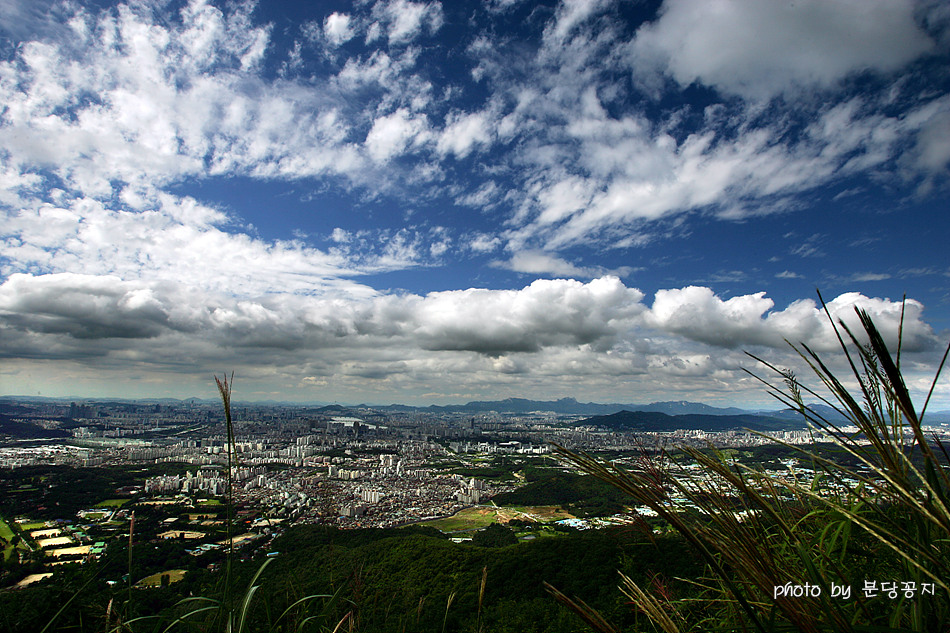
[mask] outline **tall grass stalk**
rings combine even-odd
[[[449,594],[446,605],[445,612],[443,620],[442,629],[442,633],[445,633],[446,629],[448,613],[456,595],[454,591]]]
[[[560,458],[624,491],[635,504],[648,507],[671,525],[706,561],[708,576],[693,582],[701,591],[692,601],[662,601],[625,576],[620,589],[662,632],[673,633],[693,628],[770,631],[950,631],[950,474],[950,455],[938,438],[925,432],[923,418],[950,350],[944,353],[920,413],[915,407],[900,368],[903,315],[898,337],[896,357],[892,357],[879,330],[865,310],[856,310],[862,333],[858,335],[842,321],[835,322],[825,307],[856,390],[854,394],[819,355],[805,344],[791,346],[819,380],[821,390],[805,385],[791,372],[750,354],[777,376],[774,382],[752,374],[784,405],[800,413],[837,451],[859,465],[854,468],[811,447],[794,446],[770,437],[813,465],[812,476],[804,481],[795,473],[776,475],[736,463],[717,451],[681,447],[681,452],[701,467],[698,475],[664,453],[665,460],[646,459],[638,470],[627,470],[587,455],[556,447]],[[933,583],[936,595],[876,600],[862,596],[863,580]],[[829,406],[858,431],[852,433],[805,402],[808,397]],[[554,595],[573,608],[598,631],[610,630],[594,619],[586,605],[570,605],[565,596]],[[814,586],[810,597],[782,595],[776,586]],[[832,597],[832,585],[854,589],[849,600]],[[683,512],[684,506],[694,506],[699,514]]]
[[[132,574],[133,554],[134,525],[135,523],[135,513],[133,509],[130,515],[128,551],[128,566],[127,571],[128,583],[128,597],[127,608],[130,614],[131,612],[132,600],[132,590],[133,578]]]
[[[227,530],[228,554],[226,564],[226,573],[224,602],[228,613],[228,620],[230,624],[232,609],[232,588],[231,583],[233,556],[233,478],[233,461],[236,456],[236,444],[231,409],[231,394],[233,382],[233,371],[229,380],[226,372],[220,380],[215,374],[214,379],[221,398],[225,415],[226,429],[227,476],[226,481],[227,509]]]
[[[481,620],[484,596],[487,584],[487,565],[484,565],[479,586],[477,606],[476,632],[481,633],[483,629]]]

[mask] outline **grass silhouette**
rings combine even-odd
[[[847,460],[828,457],[825,451],[785,444],[812,466],[810,478],[773,474],[735,463],[715,450],[680,449],[701,468],[687,470],[668,453],[651,456],[644,453],[638,468],[626,470],[588,455],[557,447],[563,460],[619,488],[638,505],[648,506],[680,533],[707,564],[707,577],[689,580],[694,597],[675,599],[652,587],[641,587],[621,574],[620,589],[655,628],[670,633],[694,630],[794,631],[916,631],[921,633],[950,630],[948,595],[950,576],[950,511],[948,505],[950,455],[937,436],[928,436],[923,425],[924,415],[948,355],[945,351],[922,408],[916,410],[900,368],[902,328],[899,332],[896,356],[892,356],[870,315],[857,309],[861,336],[841,321],[835,322],[825,307],[850,374],[847,381],[838,377],[826,361],[806,345],[791,345],[819,380],[822,389],[807,387],[792,372],[750,355],[773,373],[775,381],[753,375],[784,405],[800,413]],[[606,633],[616,630],[597,613],[551,587],[556,598],[579,613],[592,628]],[[848,423],[838,423],[805,402],[806,397],[829,406]],[[897,583],[898,591],[875,596],[863,590],[878,582]],[[683,512],[690,505],[699,512]]]

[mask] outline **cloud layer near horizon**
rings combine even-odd
[[[605,395],[619,383],[648,392],[744,389],[741,349],[758,348],[778,362],[790,361],[784,338],[825,350],[834,348],[833,333],[812,299],[789,300],[779,309],[760,285],[718,294],[710,284],[621,281],[645,267],[616,263],[609,254],[651,243],[699,218],[716,222],[794,214],[817,189],[886,183],[920,199],[946,186],[950,147],[950,99],[930,61],[947,56],[950,17],[937,1],[783,2],[667,0],[656,14],[627,23],[623,2],[572,0],[531,10],[515,27],[503,20],[527,6],[516,1],[473,4],[464,22],[447,4],[401,0],[365,2],[290,26],[260,20],[261,7],[194,0],[175,5],[155,0],[96,7],[49,1],[44,12],[18,2],[0,4],[4,33],[16,43],[0,62],[0,352],[17,387],[45,361],[83,368],[122,375],[123,366],[167,382],[167,375],[200,376],[212,365],[242,367],[268,389],[328,397],[375,389],[393,399],[485,395],[502,388],[553,392],[574,387]],[[203,197],[200,186],[219,192],[239,179],[262,186],[302,186],[317,198],[306,226],[286,228],[287,203],[276,195],[254,213],[282,229],[265,238],[238,207]],[[367,280],[377,273],[436,270],[449,264],[549,278],[500,288],[461,282],[452,290],[392,291]],[[833,315],[849,320],[856,305],[868,309],[893,341],[901,304],[868,292],[846,292],[828,303]],[[906,302],[904,349],[923,358],[936,342],[919,299]],[[342,197],[353,209],[331,217],[330,194]],[[573,261],[579,249],[601,254],[596,263]],[[817,255],[817,239],[801,245],[800,257]],[[371,201],[387,201],[388,213],[367,212]],[[798,273],[784,267],[774,278],[795,279]]]
[[[392,385],[408,382],[439,383],[438,374],[451,370],[451,382],[466,393],[478,393],[478,384],[523,374],[563,383],[599,382],[605,377],[649,376],[644,381],[659,384],[685,376],[708,377],[711,372],[738,381],[741,350],[749,349],[773,359],[788,359],[787,339],[827,353],[838,345],[827,318],[813,300],[800,300],[778,311],[764,293],[721,299],[705,286],[660,290],[648,306],[641,290],[626,287],[617,277],[604,277],[585,283],[572,280],[539,280],[519,290],[473,289],[430,293],[341,298],[280,294],[245,300],[168,281],[149,283],[106,276],[63,273],[46,275],[14,274],[0,288],[0,346],[6,358],[78,360],[105,368],[124,363],[201,375],[220,363],[253,374],[263,365],[310,383],[329,385],[352,376]],[[895,344],[901,317],[901,303],[849,293],[827,302],[829,313],[856,329],[855,306],[868,311],[891,344]],[[904,306],[903,336],[905,353],[931,351],[935,339],[918,302],[909,299]]]

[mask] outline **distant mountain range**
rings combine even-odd
[[[542,401],[519,398],[510,398],[498,401],[472,401],[465,404],[447,405],[440,406],[434,405],[423,408],[402,405],[374,406],[370,407],[380,410],[422,410],[434,412],[461,412],[484,413],[489,412],[525,414],[539,412],[547,412],[568,415],[604,415],[623,410],[660,412],[672,415],[694,414],[717,415],[741,415],[752,411],[732,407],[720,408],[704,404],[684,401],[657,402],[649,404],[597,403],[582,403],[573,398],[568,397],[552,401]]]
[[[700,415],[713,417],[734,416],[747,416],[764,417],[797,424],[802,419],[798,411],[784,410],[757,410],[732,407],[718,407],[690,401],[665,401],[646,404],[578,402],[575,398],[568,397],[550,401],[515,398],[493,401],[471,401],[465,404],[435,405],[420,407],[399,404],[381,405],[363,404],[352,406],[322,402],[256,401],[252,402],[234,401],[232,406],[258,407],[265,406],[298,407],[302,408],[319,407],[326,409],[323,413],[339,414],[345,411],[352,412],[358,409],[370,409],[383,412],[469,413],[473,414],[493,412],[511,414],[550,413],[561,415],[605,416],[619,412],[661,413],[670,416]],[[54,398],[38,396],[0,396],[0,403],[33,402],[53,402],[120,403],[176,405],[218,405],[220,400],[192,398],[183,399],[165,398],[135,399],[69,397],[65,398]],[[839,423],[844,421],[843,417],[827,405],[811,404],[812,409],[824,416],[830,422]],[[950,424],[950,411],[929,411],[926,415],[926,422],[933,424]]]
[[[609,415],[595,416],[575,422],[578,427],[588,425],[601,427],[615,431],[639,431],[660,432],[684,429],[688,430],[721,431],[749,429],[766,432],[790,429],[801,429],[806,427],[803,420],[782,419],[762,414],[719,415],[697,414],[669,415],[665,413],[653,411],[630,411],[624,410]]]

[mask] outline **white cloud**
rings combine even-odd
[[[332,241],[339,243],[344,243],[349,242],[352,238],[351,234],[342,228],[337,227],[331,232],[331,236]]]
[[[153,193],[149,205],[135,212],[110,208],[97,200],[86,198],[64,198],[61,205],[43,204],[8,214],[0,232],[5,259],[0,270],[5,275],[25,270],[41,272],[65,272],[81,270],[96,275],[117,275],[124,279],[176,281],[186,278],[192,286],[208,289],[227,288],[236,295],[252,295],[268,292],[276,284],[285,292],[344,292],[366,296],[374,291],[342,278],[359,271],[343,258],[292,242],[268,243],[242,234],[228,233],[217,226],[225,218],[220,212],[198,203],[193,199]]]
[[[792,209],[795,195],[855,174],[886,180],[896,174],[935,187],[947,169],[947,100],[916,88],[912,77],[894,83],[889,93],[835,98],[830,89],[854,71],[892,71],[931,46],[908,21],[905,3],[868,3],[869,21],[891,17],[892,41],[858,15],[852,29],[867,40],[831,59],[852,35],[834,41],[851,4],[718,3],[742,30],[705,58],[697,51],[717,41],[715,16],[699,23],[683,12],[691,6],[700,18],[714,7],[673,0],[656,22],[641,29],[632,47],[610,20],[598,18],[608,3],[570,0],[532,16],[549,19],[539,48],[497,37],[491,28],[472,35],[471,68],[446,78],[431,63],[452,46],[420,39],[441,29],[443,18],[439,2],[363,2],[310,24],[293,50],[277,52],[270,27],[253,24],[251,6],[190,2],[179,16],[162,13],[170,4],[136,2],[95,13],[65,8],[71,23],[55,32],[32,26],[36,35],[0,62],[0,280],[0,356],[24,369],[32,358],[54,357],[108,368],[149,367],[172,374],[197,357],[186,373],[220,361],[282,384],[305,384],[333,394],[355,393],[370,380],[386,395],[441,388],[450,375],[454,392],[476,393],[523,378],[519,391],[577,388],[606,395],[633,376],[646,388],[728,390],[739,385],[740,348],[757,345],[786,362],[784,336],[830,350],[835,342],[815,302],[797,301],[780,310],[763,292],[722,299],[707,288],[662,289],[648,309],[640,292],[609,276],[591,282],[546,279],[515,290],[472,289],[430,294],[385,294],[352,280],[361,274],[427,266],[460,253],[473,260],[510,257],[498,267],[532,275],[592,278],[612,271],[574,264],[558,249],[580,243],[632,247],[696,212],[732,218]],[[292,235],[329,237],[330,250],[252,237],[222,209],[176,193],[170,187],[236,177],[265,181],[305,180],[302,189],[327,191],[339,186],[373,203],[397,189],[406,214],[449,199],[468,209],[440,209],[440,223],[472,222],[450,230],[414,215],[415,226],[364,229],[322,217]],[[829,88],[827,100],[772,101],[767,112],[733,97],[702,111],[687,105],[650,118],[627,73],[632,58],[685,83],[699,81],[731,94],[764,98],[805,86]],[[847,319],[853,305],[867,306],[895,339],[896,302],[844,294],[828,306]],[[926,350],[932,338],[919,303],[909,302],[905,350]],[[823,66],[788,48],[818,14],[829,18],[814,34]],[[784,11],[800,11],[772,50],[760,51]],[[798,255],[819,255],[830,238],[815,236],[796,245]],[[674,42],[671,28],[679,19],[695,40]],[[359,50],[363,35],[377,47]],[[492,284],[474,273],[469,284]]]
[[[834,350],[837,345],[837,340],[825,316],[813,300],[799,300],[780,311],[771,311],[775,303],[762,292],[721,300],[710,288],[691,286],[686,288],[658,291],[652,307],[645,318],[647,323],[664,331],[717,347],[734,348],[751,345],[763,345],[781,349],[786,339],[793,343],[803,342],[818,350]],[[857,333],[862,331],[854,311],[855,307],[867,310],[891,347],[895,349],[900,321],[901,304],[887,299],[870,298],[857,293],[846,293],[827,303],[828,311],[836,321],[842,320]],[[921,319],[923,306],[919,302],[908,300],[905,307],[904,324],[904,349],[921,350],[932,346],[934,340],[931,328]]]
[[[339,399],[345,395],[361,400],[377,391],[388,399],[405,401],[407,394],[449,389],[492,394],[517,374],[517,393],[560,394],[582,391],[593,399],[616,400],[608,395],[625,392],[720,396],[758,389],[745,381],[740,367],[750,363],[739,350],[751,347],[780,366],[798,366],[782,337],[825,351],[835,349],[837,341],[822,312],[809,300],[796,301],[779,312],[762,292],[722,300],[707,288],[691,287],[659,291],[648,309],[639,290],[625,287],[615,276],[584,283],[570,280],[538,280],[518,290],[473,289],[430,293],[385,295],[272,293],[243,298],[173,280],[125,280],[115,274],[91,275],[61,273],[45,275],[13,274],[0,287],[0,349],[8,376],[35,369],[33,358],[59,359],[64,375],[80,376],[80,364],[97,368],[93,375],[118,378],[140,372],[203,384],[210,372],[232,367],[249,383],[304,384]],[[831,315],[855,326],[854,305],[868,310],[892,346],[900,323],[900,303],[849,292],[827,303]],[[922,305],[908,300],[903,324],[907,371],[916,379],[913,356],[933,350],[933,333],[922,319]]]
[[[0,146],[13,157],[22,175],[46,168],[89,196],[110,196],[114,182],[163,184],[186,176],[235,173],[298,177],[337,173],[362,178],[363,167],[359,154],[346,141],[347,125],[336,113],[345,105],[327,98],[327,92],[291,82],[264,83],[255,70],[268,46],[269,28],[251,26],[247,8],[225,13],[201,1],[183,8],[183,24],[157,25],[147,5],[124,6],[90,17],[95,35],[83,39],[76,35],[60,43],[24,42],[17,60],[0,63],[3,78],[0,97],[7,106],[0,129]]]
[[[515,252],[508,261],[495,261],[492,265],[500,268],[504,268],[518,272],[537,275],[547,275],[569,277],[582,277],[591,278],[604,275],[606,271],[599,267],[587,267],[577,266],[561,258],[542,251],[530,250]],[[620,274],[627,274],[630,270],[625,268],[616,272]]]
[[[489,180],[479,186],[477,190],[466,195],[460,196],[456,198],[456,204],[484,209],[493,208],[498,204],[501,193],[500,187],[493,181]]]
[[[776,0],[726,0],[715,2],[700,0],[666,0],[661,8],[659,19],[640,28],[633,44],[633,64],[637,70],[658,66],[669,73],[683,86],[700,82],[727,92],[757,99],[804,87],[830,87],[850,74],[867,70],[886,72],[895,71],[932,48],[933,43],[915,21],[916,3],[909,0],[868,0],[860,2],[817,0],[803,0],[793,3]]]
[[[437,150],[442,155],[452,154],[459,158],[464,158],[478,145],[486,145],[490,143],[491,139],[489,123],[484,113],[461,114],[457,113],[448,118],[445,127],[441,133],[437,142]]]
[[[915,148],[911,156],[917,167],[931,174],[938,175],[945,175],[950,167],[950,100],[946,99],[934,104],[933,112],[926,115],[917,135]]]
[[[325,19],[323,25],[323,32],[326,39],[332,46],[339,46],[353,38],[355,34],[350,15],[344,13],[334,12]]]
[[[553,126],[521,155],[530,166],[525,205],[516,217],[521,225],[515,232],[525,240],[535,239],[549,249],[599,240],[605,232],[637,232],[644,224],[692,211],[714,213],[725,218],[738,218],[784,210],[795,195],[851,175],[886,168],[926,129],[942,125],[940,102],[926,101],[898,116],[887,116],[878,109],[879,105],[859,98],[821,108],[812,124],[794,140],[776,142],[789,136],[792,125],[785,117],[754,126],[744,122],[706,128],[675,139],[662,125],[631,117],[611,118],[598,104],[596,94],[586,91],[571,105],[562,106],[569,139],[561,138]],[[941,134],[933,135],[937,140],[921,141],[920,148],[934,146],[932,165],[938,165],[942,155]],[[908,158],[906,178],[929,171]]]
[[[643,309],[639,302],[643,295],[638,290],[625,288],[616,277],[605,277],[586,284],[565,280],[539,280],[519,291],[494,291],[478,289],[431,293],[418,306],[419,329],[417,334],[422,348],[438,350],[465,350],[496,354],[512,351],[535,351],[543,347],[588,344],[613,336],[623,324]]]
[[[427,134],[428,125],[425,116],[413,118],[406,108],[402,108],[387,116],[377,118],[367,136],[365,143],[370,156],[377,162],[385,162],[402,153],[410,143],[424,141]]]
[[[440,2],[413,2],[406,0],[390,0],[385,2],[378,2],[373,8],[373,14],[387,23],[387,36],[390,44],[405,44],[412,41],[421,34],[424,29],[430,33],[435,33],[441,28],[443,21],[442,7]]]
[[[868,272],[864,273],[859,273],[852,275],[851,279],[855,282],[882,281],[892,278],[892,275],[885,273],[873,273]]]
[[[734,218],[786,208],[788,197],[849,174],[884,168],[909,147],[911,155],[901,162],[910,180],[923,170],[931,178],[945,168],[946,104],[927,101],[899,115],[885,116],[870,97],[832,104],[816,112],[817,121],[800,135],[784,117],[750,123],[751,112],[726,109],[695,130],[677,126],[678,115],[657,124],[633,109],[617,110],[619,56],[627,44],[612,29],[596,29],[589,18],[606,7],[601,2],[567,2],[559,6],[548,27],[571,35],[570,43],[544,43],[536,59],[513,60],[484,34],[472,48],[493,92],[481,110],[460,109],[453,83],[438,84],[418,65],[419,49],[414,46],[350,56],[336,76],[320,79],[265,81],[258,68],[271,43],[269,27],[254,25],[244,4],[224,12],[203,1],[185,7],[188,19],[177,25],[143,3],[79,16],[67,40],[24,42],[16,60],[0,63],[0,95],[6,107],[0,131],[0,199],[17,204],[26,192],[40,190],[48,173],[91,198],[107,199],[117,193],[132,207],[149,202],[141,194],[190,177],[233,176],[274,179],[339,177],[373,193],[398,189],[401,184],[460,187],[448,158],[464,158],[502,142],[510,150],[492,163],[491,180],[466,185],[458,203],[509,210],[512,247],[553,249],[610,235],[616,244],[639,240],[644,224],[696,210]],[[374,14],[394,41],[405,43],[442,23],[440,4],[399,1],[361,7]],[[316,26],[324,38],[345,36],[366,20],[357,7],[351,17],[337,12]],[[500,169],[515,183],[503,192],[494,180]],[[657,30],[681,5],[674,3],[651,29]],[[447,111],[441,131],[429,122]],[[749,13],[770,17],[772,4]],[[887,13],[875,2],[872,18]]]
[[[501,246],[501,239],[498,237],[483,233],[479,233],[472,237],[469,243],[469,248],[473,251],[479,253],[485,253],[494,251]]]
[[[485,6],[489,11],[500,12],[508,11],[525,0],[485,0]]]
[[[592,15],[608,6],[611,0],[562,0],[556,11],[556,19],[549,33],[557,40],[563,40],[575,26],[587,19]]]

